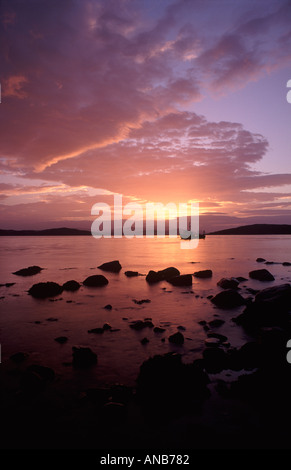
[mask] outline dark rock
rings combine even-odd
[[[21,378],[20,383],[20,387],[23,392],[28,393],[33,395],[36,394],[40,393],[44,389],[45,385],[45,381],[36,373],[32,371],[25,371]]]
[[[73,366],[77,368],[84,368],[92,366],[96,364],[97,364],[97,356],[90,348],[86,347],[74,347],[72,348],[73,354]]]
[[[27,369],[27,371],[36,373],[37,374],[46,382],[48,382],[53,381],[55,377],[55,373],[53,369],[41,365],[35,364],[31,364]]]
[[[203,270],[195,272],[194,271],[194,276],[198,278],[211,278],[213,273],[212,274],[212,270]]]
[[[12,282],[8,283],[6,283],[2,285],[8,288],[16,284]]]
[[[223,320],[219,319],[215,319],[210,321],[209,322],[209,326],[212,328],[216,328],[221,326],[226,322]]]
[[[103,329],[104,331],[107,330],[111,330],[112,328],[110,324],[106,323],[103,325]]]
[[[285,266],[291,266],[291,263],[289,262],[283,262],[282,265]]]
[[[102,275],[94,275],[87,277],[83,282],[84,285],[88,287],[100,287],[104,286],[108,284],[108,280]]]
[[[208,338],[213,338],[218,339],[222,344],[222,342],[226,342],[228,338],[224,335],[214,332],[211,332],[207,334]]]
[[[145,337],[141,340],[141,344],[144,345],[148,343],[149,341],[149,339]]]
[[[204,320],[202,320],[197,322],[199,323],[197,324],[201,324],[199,325],[204,326],[208,323]]]
[[[205,344],[205,346],[210,347],[218,347],[220,346],[221,342],[219,339],[215,338],[206,338],[204,342]]]
[[[153,328],[154,333],[162,333],[166,331],[166,329],[164,328],[158,327],[154,327],[154,330]]]
[[[261,270],[256,270],[249,272],[249,276],[250,278],[262,281],[272,281],[275,279],[274,277],[268,270],[264,269],[259,269]]]
[[[107,262],[102,264],[103,265],[98,266],[99,269],[106,271],[113,272],[117,273],[118,272],[122,269],[122,267],[118,260],[114,260],[116,261]]]
[[[185,331],[187,329],[183,326],[181,325],[176,328],[181,331]]]
[[[112,305],[110,304],[108,304],[103,307],[105,308],[103,309],[112,310]]]
[[[192,275],[190,274],[185,274],[187,275],[182,275],[176,276],[168,280],[169,283],[175,286],[191,286],[192,284]]]
[[[227,309],[234,308],[245,304],[245,299],[235,290],[230,289],[221,292],[211,299],[212,304],[213,303],[220,308]]]
[[[133,299],[133,302],[136,304],[140,305],[144,303],[149,303],[152,301],[149,299],[143,299],[139,300]]]
[[[238,280],[237,280],[233,278],[222,278],[217,283],[218,286],[224,289],[235,289],[237,288],[239,284]]]
[[[136,271],[126,271],[124,274],[128,277],[135,277],[139,276],[139,273]]]
[[[60,344],[63,344],[67,342],[68,338],[65,336],[61,336],[54,339],[54,340]]]
[[[139,331],[147,327],[151,328],[155,327],[154,326],[152,322],[153,321],[148,320],[142,321],[143,320],[138,320],[130,324],[130,328],[135,329],[133,330]]]
[[[57,320],[59,319],[54,317],[50,317],[46,319],[46,321],[53,322],[59,321]]]
[[[78,282],[74,280],[72,280],[65,282],[63,285],[63,289],[66,291],[74,291],[78,290],[81,286]]]
[[[175,333],[168,338],[169,342],[179,345],[182,345],[184,342],[184,337],[182,333],[178,332],[176,333]]]
[[[262,263],[266,261],[264,258],[259,257],[259,258],[256,259],[256,262]]]
[[[27,353],[19,352],[16,353],[10,356],[10,359],[17,364],[21,363],[22,362],[26,359],[27,359],[28,355]]]
[[[31,267],[24,268],[12,273],[12,274],[20,276],[31,276],[39,273],[44,269],[38,266],[29,266]]]
[[[227,364],[227,357],[225,351],[221,348],[218,347],[214,348],[206,348],[203,352],[203,359],[205,370],[209,373],[218,373],[225,369]]]
[[[28,294],[36,298],[42,298],[53,297],[59,295],[63,292],[63,287],[60,285],[54,282],[43,282],[35,284],[29,289]]]
[[[88,333],[98,334],[102,334],[104,333],[104,329],[100,327],[96,327],[98,328],[95,328],[88,330]]]
[[[242,282],[249,280],[248,279],[244,277],[240,276],[236,277],[236,278],[239,283]]]
[[[180,274],[179,270],[173,267],[168,267],[168,268],[155,272],[157,271],[150,270],[146,277],[146,281],[149,283],[154,283],[159,282],[165,280],[169,281],[168,280],[172,278],[180,275]]]

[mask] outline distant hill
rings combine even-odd
[[[252,225],[247,225],[208,233],[208,235],[291,235],[291,225],[269,224],[254,224]]]
[[[75,229],[67,228],[57,228],[42,230],[4,230],[0,229],[0,236],[70,236],[87,235],[91,235],[90,231]]]

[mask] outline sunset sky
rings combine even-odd
[[[287,83],[291,76],[291,1],[281,0],[2,0],[0,14],[1,27],[0,182],[0,229],[11,229],[63,227],[90,228],[92,222],[91,207],[97,202],[112,204],[114,193],[122,194],[124,202],[200,202],[200,226],[207,231],[254,223],[291,223],[291,104],[287,102]]]

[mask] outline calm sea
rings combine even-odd
[[[182,355],[185,363],[201,356],[206,335],[199,321],[221,318],[226,322],[218,331],[227,336],[232,346],[239,346],[248,340],[243,330],[232,322],[232,318],[238,315],[243,307],[226,311],[215,308],[207,297],[221,291],[216,282],[223,277],[242,276],[248,279],[240,284],[240,293],[246,297],[251,297],[246,288],[258,289],[291,281],[291,267],[281,265],[282,261],[291,261],[291,236],[207,236],[205,240],[200,240],[197,248],[192,250],[181,250],[179,239],[105,239],[97,240],[90,236],[52,237],[1,237],[0,256],[0,283],[15,282],[11,287],[0,286],[0,321],[2,364],[13,354],[20,351],[30,354],[28,361],[53,367],[60,379],[73,382],[80,379],[79,373],[70,366],[73,346],[89,346],[98,356],[98,364],[94,371],[83,375],[82,379],[98,385],[118,382],[134,385],[141,363],[150,356],[178,350]],[[27,291],[35,282],[54,281],[61,284],[72,279],[82,282],[87,276],[100,273],[106,276],[110,283],[102,288],[88,288],[83,286],[75,293],[65,292],[53,299],[37,300],[28,295]],[[150,269],[159,270],[173,265],[183,274],[210,268],[214,272],[211,279],[193,279],[192,287],[175,288],[166,282],[148,286],[144,276],[128,278],[123,274],[127,270],[133,270],[146,275]],[[160,335],[148,328],[137,332],[130,328],[130,321],[151,318],[155,326],[162,326],[167,330]],[[265,267],[275,276],[275,281],[264,283],[249,279],[248,271]],[[119,260],[123,268],[119,274],[101,272],[96,266],[111,260]],[[11,274],[15,271],[35,264],[45,269],[39,274],[29,277],[21,277]],[[174,346],[167,339],[180,326],[184,327],[184,346]],[[105,322],[110,324],[115,331],[105,331],[102,335],[88,334],[89,329],[103,326]],[[62,346],[53,339],[59,336],[66,336],[69,340]],[[267,266],[256,262],[258,256],[275,263]],[[149,299],[150,303],[136,304],[133,300]],[[145,345],[140,343],[145,336],[150,341]],[[112,310],[103,309],[108,304],[112,304]]]

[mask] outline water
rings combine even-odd
[[[182,353],[184,362],[190,362],[201,356],[206,335],[199,321],[221,318],[226,322],[218,331],[227,336],[232,346],[239,346],[249,340],[244,331],[232,322],[232,318],[238,315],[243,307],[226,311],[215,308],[207,297],[222,290],[215,284],[223,277],[242,276],[248,279],[240,284],[243,297],[250,297],[247,287],[258,289],[291,281],[291,268],[280,263],[290,260],[291,236],[208,236],[193,250],[181,250],[179,239],[105,239],[97,240],[89,236],[61,237],[1,237],[0,260],[1,269],[0,283],[15,282],[11,287],[0,287],[0,322],[2,363],[6,362],[12,354],[21,351],[29,354],[28,363],[39,363],[53,368],[61,381],[73,383],[80,381],[80,372],[76,372],[71,366],[73,346],[89,346],[98,356],[98,366],[89,372],[82,373],[81,379],[93,385],[120,383],[134,385],[140,366],[151,355],[175,351]],[[77,293],[65,292],[53,299],[37,300],[28,295],[27,290],[36,282],[54,281],[61,284],[72,279],[82,282],[87,276],[100,273],[106,276],[110,283],[102,288],[88,288],[83,285]],[[123,274],[127,270],[133,270],[145,275],[151,269],[158,270],[174,265],[183,274],[205,269],[213,269],[212,279],[193,279],[193,287],[174,287],[165,281],[150,286],[143,276],[128,278]],[[167,328],[165,333],[157,334],[148,328],[138,332],[130,328],[130,321],[151,317],[154,325]],[[247,278],[250,270],[266,267],[275,277],[275,281],[264,283]],[[119,260],[123,268],[119,274],[101,272],[96,266],[111,260]],[[45,269],[39,274],[29,277],[14,276],[13,272],[30,265],[38,265]],[[168,340],[169,335],[176,332],[178,326],[183,326],[185,341],[183,346],[172,345]],[[88,334],[89,329],[104,326],[105,321],[118,331],[105,331],[102,335]],[[258,256],[278,264],[266,266],[256,262]],[[68,336],[67,343],[60,345],[53,339],[59,336]],[[134,300],[150,299],[151,303],[135,304]],[[150,340],[145,346],[140,343],[145,336]],[[103,309],[106,304],[112,304],[112,310]],[[58,321],[49,321],[52,317]]]

